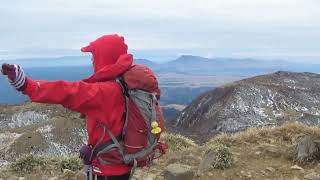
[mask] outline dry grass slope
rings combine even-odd
[[[291,153],[300,138],[307,135],[320,139],[320,128],[307,126],[299,123],[288,123],[279,127],[269,128],[255,128],[232,135],[225,134],[221,134],[212,139],[202,146],[198,145],[188,138],[177,134],[166,133],[162,136],[162,140],[169,144],[169,151],[165,156],[155,162],[153,166],[143,168],[138,170],[133,179],[144,179],[144,177],[153,177],[150,179],[164,179],[162,173],[165,168],[172,163],[179,163],[191,166],[196,175],[194,178],[200,180],[221,179],[258,179],[275,179],[279,180],[284,179],[303,179],[307,174],[314,173],[320,174],[320,162],[318,161],[312,163],[298,164],[290,159]],[[34,178],[36,173],[40,177],[50,177],[57,176],[61,179],[61,169],[69,169],[76,170],[81,165],[77,159],[53,161],[52,158],[46,158],[42,161],[31,161],[31,168],[25,168],[29,171],[20,170],[19,175],[30,179]],[[214,160],[215,164],[213,164],[209,170],[199,172],[199,166],[205,154],[210,150],[215,152],[219,157]],[[17,174],[17,169],[24,169],[19,160],[15,163],[0,172],[0,178],[6,178],[10,172],[12,174]],[[46,171],[39,172],[37,169],[41,169],[42,165],[46,164]],[[290,168],[295,165],[299,165],[303,170],[297,170]],[[217,162],[224,165],[222,168]]]

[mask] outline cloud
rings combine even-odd
[[[320,21],[320,1],[314,0],[203,0],[196,1],[192,0],[164,0],[160,1],[140,0],[131,1],[123,0],[112,1],[102,0],[44,0],[12,0],[2,2],[0,9],[0,48],[8,50],[33,48],[46,49],[77,49],[103,34],[118,32],[125,36],[130,47],[134,49],[179,48],[207,48],[215,49],[215,52],[208,52],[208,54],[229,55],[223,52],[253,51],[267,53],[266,48],[273,51],[282,50],[293,54],[298,50],[302,53],[316,53],[320,44],[316,41],[320,35]]]

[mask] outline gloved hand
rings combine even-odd
[[[7,76],[8,80],[12,86],[13,86],[19,91],[24,91],[27,86],[27,82],[25,74],[23,70],[19,65],[13,64],[14,65],[6,64],[2,64],[2,68],[1,70],[2,74]]]
[[[92,146],[88,145],[83,145],[80,149],[80,158],[84,161],[82,162],[86,165],[90,165],[92,161],[92,155],[93,151],[92,153],[93,149]]]

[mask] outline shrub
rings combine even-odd
[[[16,161],[17,162],[12,163],[10,167],[14,172],[21,173],[31,173],[36,167],[40,167],[43,168],[43,166],[45,163],[44,158],[40,157],[37,157],[33,155],[25,155],[27,156],[23,156]]]
[[[231,166],[233,163],[233,157],[229,147],[221,144],[213,147],[211,147],[210,151],[213,151],[213,156],[212,165],[211,163],[212,168],[217,169],[225,169],[231,167]]]
[[[168,144],[170,150],[177,151],[178,151],[191,147],[195,147],[196,145],[194,141],[188,138],[178,134],[167,133],[163,133],[161,136],[161,140]]]
[[[71,157],[66,159],[63,159],[61,162],[61,168],[64,169],[68,169],[74,171],[80,170],[83,166],[82,160],[78,157],[76,156]]]
[[[231,147],[235,142],[235,140],[233,136],[225,133],[223,133],[209,140],[205,145],[205,147],[210,148],[212,146],[221,145],[219,144],[224,145],[228,147]]]

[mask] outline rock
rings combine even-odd
[[[310,136],[305,136],[299,141],[297,146],[296,148],[295,157],[296,155],[295,160],[302,162],[315,160],[316,157],[320,156],[320,150],[317,143],[317,140],[315,140]]]
[[[320,175],[314,172],[311,173],[304,176],[304,178],[308,180],[320,180]]]
[[[246,173],[245,171],[240,171],[240,173],[242,177],[251,178],[252,176],[251,172]]]
[[[205,171],[210,170],[214,161],[215,153],[215,152],[211,150],[207,152],[206,153],[200,163],[198,169],[199,172],[201,173]]]
[[[297,170],[305,170],[303,168],[297,165],[293,165],[295,166],[291,166],[290,169]]]
[[[268,173],[263,170],[260,171],[262,176],[268,175],[266,174]]]
[[[210,177],[214,176],[212,175],[214,174],[210,172],[209,171],[207,175]]]
[[[295,176],[295,177],[291,179],[293,180],[301,180],[299,178]]]
[[[276,170],[272,167],[267,167],[266,170],[272,173],[274,173]]]
[[[170,164],[166,169],[164,172],[164,176],[166,180],[192,180],[194,176],[194,172],[192,171],[190,166],[179,164]]]
[[[257,151],[256,153],[255,151],[255,155],[261,155],[261,151]]]
[[[25,180],[27,178],[23,177],[19,177],[18,180]]]

